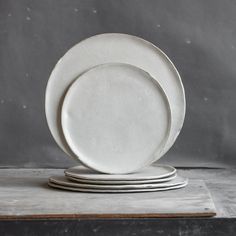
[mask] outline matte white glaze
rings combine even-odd
[[[167,182],[162,183],[158,183],[138,184],[128,184],[130,185],[120,184],[95,184],[81,183],[68,180],[66,177],[62,176],[53,176],[49,178],[49,182],[65,186],[75,187],[78,188],[90,189],[117,190],[121,190],[140,189],[161,188],[164,187],[171,187],[184,184],[187,180],[188,179],[178,176],[174,179]]]
[[[114,185],[119,184],[129,185],[138,184],[144,184],[157,183],[161,183],[169,181],[175,179],[177,175],[176,173],[172,175],[171,176],[157,179],[143,180],[129,180],[131,181],[125,180],[116,181],[108,180],[90,180],[78,178],[72,177],[68,175],[65,175],[68,179],[73,181],[75,182],[91,184],[106,184],[104,185],[110,184]]]
[[[103,193],[126,193],[145,192],[163,191],[182,188],[184,187],[188,184],[188,180],[186,178],[184,181],[177,185],[165,187],[147,188],[140,189],[142,188],[136,189],[98,189],[90,188],[72,187],[71,185],[67,185],[66,182],[60,183],[60,184],[52,182],[49,179],[48,184],[48,185],[52,187],[66,190],[82,192],[86,192]]]
[[[58,145],[67,153],[71,156],[73,156],[73,154],[65,141],[62,131],[60,119],[61,110],[61,106],[65,93],[70,85],[80,74],[93,67],[100,64],[116,62],[131,64],[144,70],[151,74],[160,84],[166,93],[170,104],[172,115],[172,125],[169,138],[163,151],[163,155],[172,146],[182,127],[185,114],[185,100],[184,89],[179,75],[173,64],[163,52],[152,44],[140,38],[131,35],[111,33],[112,34],[103,34],[94,36],[83,41],[76,45],[65,54],[59,61],[55,67],[49,79],[46,91],[45,106],[47,121],[51,132]]]
[[[146,72],[136,67],[130,65],[117,63],[111,63],[98,66],[91,69],[79,77],[70,87],[63,102],[61,118],[63,131],[67,142],[70,148],[80,161],[91,168],[101,172],[115,174],[134,172],[152,163],[155,159],[159,159],[169,135],[171,124],[171,114],[169,104],[166,95],[158,83]]]
[[[156,181],[156,180],[165,178],[171,176],[176,173],[176,169],[174,167],[166,165],[153,165],[145,168],[140,171],[131,174],[115,175],[101,174],[95,171],[82,166],[73,167],[65,170],[66,177],[67,176],[69,176],[85,180],[89,180],[96,181],[103,181],[107,183],[129,183],[135,181],[142,181],[146,180],[148,181],[152,180]]]

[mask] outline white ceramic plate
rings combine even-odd
[[[101,172],[115,174],[128,173],[136,171],[152,163],[155,159],[159,159],[169,135],[171,124],[171,112],[167,98],[163,90],[155,80],[146,72],[136,67],[130,65],[117,63],[106,64],[95,67],[83,74],[71,85],[65,97],[62,108],[61,120],[63,132],[66,140],[70,148],[82,163],[91,168]]]
[[[152,44],[140,38],[131,35],[111,33],[112,34],[103,34],[94,36],[83,41],[76,45],[65,54],[59,61],[55,67],[49,79],[46,90],[45,103],[46,116],[49,128],[55,140],[62,149],[71,156],[73,155],[64,138],[61,126],[60,115],[61,117],[61,105],[65,94],[70,85],[80,74],[93,67],[101,64],[118,62],[130,64],[140,68],[149,73],[157,80],[166,93],[170,104],[172,115],[172,125],[169,138],[163,151],[163,155],[172,146],[182,127],[185,114],[185,100],[184,89],[179,75],[173,64],[165,54],[158,48]]]
[[[187,181],[186,178],[185,178],[178,176],[174,179],[167,182],[161,183],[140,184],[121,185],[117,184],[113,185],[103,184],[91,184],[83,183],[73,182],[67,179],[66,177],[62,176],[53,176],[49,178],[49,182],[60,185],[72,187],[87,189],[94,189],[113,190],[123,190],[128,189],[126,190],[133,189],[147,189],[154,188],[171,187],[184,184]]]
[[[102,183],[111,184],[117,184],[142,183],[142,181],[151,181],[151,180],[155,181],[172,176],[176,173],[176,169],[173,167],[166,165],[153,165],[148,167],[147,167],[140,171],[135,173],[123,175],[116,175],[100,174],[92,170],[82,166],[73,167],[66,170],[65,171],[65,175],[68,176],[80,179],[80,180],[91,181],[98,184]]]
[[[53,183],[49,181],[48,184],[50,186],[54,188],[56,188],[66,190],[81,192],[85,192],[102,193],[129,193],[142,192],[146,192],[163,191],[177,189],[185,187],[188,183],[188,182],[187,178],[186,181],[182,184],[177,185],[169,187],[148,188],[144,189],[105,189],[107,190],[101,189],[94,189],[82,188],[67,186],[62,185]]]
[[[110,185],[108,184],[113,185],[121,184],[125,185],[142,184],[148,184],[153,183],[153,184],[157,183],[161,183],[166,182],[172,180],[176,178],[177,174],[176,173],[168,177],[158,179],[144,180],[140,180],[134,181],[136,180],[128,181],[115,181],[103,180],[105,181],[99,180],[91,180],[81,179],[73,177],[66,175],[66,178],[75,182],[81,183],[92,184],[97,184],[102,185],[100,184]]]

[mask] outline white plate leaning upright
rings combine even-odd
[[[84,73],[71,85],[65,97],[62,108],[61,115],[62,128],[66,141],[73,152],[83,164],[91,168],[104,173],[119,174],[134,172],[150,164],[155,160],[159,158],[162,153],[169,136],[171,124],[171,113],[169,103],[165,93],[156,80],[155,80],[146,72],[134,66],[118,63],[110,63],[95,67]]]
[[[79,43],[67,52],[59,61],[55,67],[50,77],[47,85],[45,101],[46,118],[51,132],[58,145],[67,153],[71,156],[74,156],[67,144],[63,135],[60,119],[61,111],[61,105],[67,90],[73,81],[82,73],[91,68],[100,64],[117,62],[130,64],[140,68],[150,73],[153,78],[158,81],[166,93],[170,104],[172,115],[172,125],[169,138],[162,154],[164,154],[172,146],[182,127],[185,114],[185,100],[184,89],[178,72],[171,61],[169,59],[161,50],[154,45],[140,38],[131,35],[111,33],[112,34],[103,34],[94,36]]]

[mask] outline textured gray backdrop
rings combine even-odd
[[[175,145],[161,161],[179,166],[231,166],[236,164],[236,29],[236,1],[224,0],[188,0],[184,1],[130,0],[69,0],[0,0],[0,167],[65,167],[76,164],[58,148],[48,130],[44,113],[44,93],[47,81],[51,71],[58,60],[67,50],[82,39],[97,34],[107,32],[119,32],[137,35],[158,45],[173,61],[180,73],[186,90],[187,110],[184,127]]]

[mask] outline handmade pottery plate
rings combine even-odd
[[[82,74],[69,88],[64,100],[61,113],[61,122],[64,135],[67,142],[72,151],[84,165],[101,172],[114,174],[129,173],[136,171],[152,163],[155,159],[159,159],[165,145],[169,136],[171,124],[171,112],[167,98],[163,90],[158,83],[146,72],[136,67],[130,65],[117,63],[111,63],[97,66]]]
[[[153,183],[153,184],[157,183],[161,183],[166,182],[172,180],[176,178],[177,174],[176,173],[172,175],[171,176],[158,179],[143,180],[139,180],[135,181],[136,180],[128,181],[115,181],[103,180],[105,181],[99,180],[89,180],[77,178],[66,175],[66,178],[72,181],[80,183],[95,184],[99,184],[99,185],[103,184],[107,185],[108,184],[114,185],[121,184],[126,185],[143,184],[148,184]]]
[[[113,185],[103,184],[91,184],[74,182],[67,179],[66,177],[62,176],[53,176],[49,178],[49,182],[60,185],[65,186],[80,188],[87,189],[94,189],[113,190],[121,190],[128,189],[126,190],[133,189],[146,189],[153,188],[170,187],[184,184],[187,181],[186,178],[185,178],[178,176],[174,179],[167,182],[161,183],[140,184],[121,185],[117,184]]]
[[[69,148],[63,134],[60,120],[61,114],[61,106],[66,92],[70,85],[78,76],[94,66],[107,63],[124,63],[133,65],[148,72],[154,79],[158,81],[167,95],[169,101],[172,114],[172,124],[169,137],[165,146],[162,152],[162,156],[173,144],[181,129],[183,124],[185,113],[185,100],[184,89],[179,74],[173,64],[165,54],[158,48],[152,44],[140,38],[130,35],[113,33],[111,34],[103,34],[94,36],[83,41],[76,45],[65,54],[59,61],[55,67],[49,79],[46,90],[45,103],[46,116],[49,128],[55,140],[62,149],[71,156],[74,156],[73,152]],[[157,160],[161,155],[156,155]]]
[[[153,165],[148,167],[147,167],[140,171],[135,173],[122,175],[115,175],[101,174],[97,172],[82,166],[73,167],[66,170],[65,171],[65,175],[68,176],[87,181],[93,181],[93,182],[98,184],[102,183],[111,184],[120,184],[139,183],[143,181],[148,181],[152,180],[154,181],[172,176],[176,173],[176,169],[174,167],[166,165]]]
[[[186,186],[188,182],[187,178],[183,183],[178,185],[167,187],[150,188],[138,189],[108,189],[104,190],[104,189],[81,188],[77,187],[65,186],[60,184],[56,184],[49,181],[48,184],[50,186],[54,188],[56,188],[66,190],[81,192],[85,192],[102,193],[129,193],[142,192],[146,192],[163,191],[177,189],[182,188]]]

